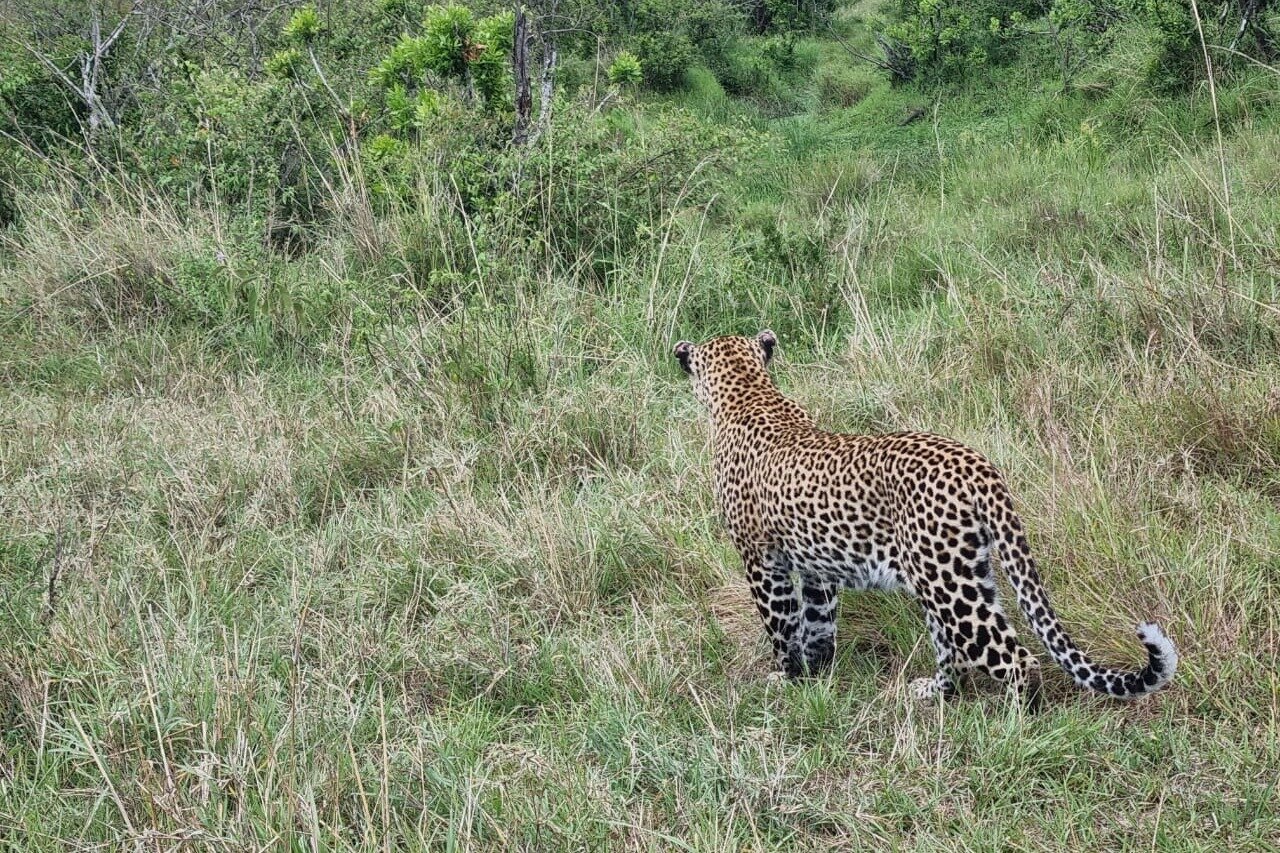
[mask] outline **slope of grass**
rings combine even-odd
[[[606,274],[532,249],[481,260],[471,230],[432,232],[432,248],[469,276],[465,301],[391,298],[418,245],[411,217],[381,222],[377,258],[341,223],[305,257],[287,261],[236,235],[216,210],[179,214],[146,188],[119,189],[111,203],[85,215],[58,188],[23,200],[29,215],[0,252],[0,722],[0,840],[14,849],[751,849],[1272,849],[1280,841],[1277,607],[1280,603],[1280,358],[1280,133],[1266,92],[1250,77],[1223,91],[1235,110],[1220,157],[1203,102],[1160,101],[1136,131],[1107,123],[1123,103],[1052,94],[1051,83],[933,97],[876,83],[856,101],[786,118],[723,112],[769,133],[717,206],[675,212]],[[1032,717],[982,683],[938,709],[913,705],[904,685],[931,668],[920,617],[911,602],[888,596],[845,597],[837,665],[827,678],[785,687],[766,681],[766,649],[713,505],[702,416],[667,353],[673,339],[771,326],[784,337],[780,384],[833,429],[930,429],[985,450],[1010,476],[1057,608],[1085,646],[1109,663],[1137,662],[1136,621],[1159,620],[1180,646],[1184,662],[1172,691],[1128,706],[1081,694],[1050,672],[1048,710]],[[705,78],[691,98],[724,103]]]

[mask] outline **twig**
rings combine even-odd
[[[56,535],[53,547],[52,562],[46,592],[45,610],[41,618],[41,624],[47,626],[55,616],[58,598],[58,583],[63,565],[63,550],[64,532],[61,528]]]
[[[887,72],[893,73],[893,67],[885,61],[864,53],[851,46],[839,33],[833,24],[828,21],[827,28],[832,36],[845,51],[856,58],[869,63]]]

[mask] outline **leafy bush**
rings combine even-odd
[[[471,10],[464,6],[452,4],[447,6],[433,6],[428,9],[423,25],[422,57],[425,67],[440,76],[459,78],[465,76],[469,59],[476,53],[474,38],[476,27]]]
[[[286,156],[288,110],[279,108],[291,101],[284,86],[274,78],[251,80],[238,71],[217,68],[174,77],[163,91],[148,95],[139,103],[143,117],[139,119],[137,153],[144,172],[161,187],[184,187],[190,189],[214,189],[226,203],[239,204],[252,201],[259,204],[279,186],[279,165]]]
[[[295,47],[288,47],[273,54],[266,62],[266,69],[269,74],[283,80],[299,80],[303,62],[303,57],[300,51]]]
[[[692,44],[684,33],[678,30],[644,32],[634,38],[633,45],[642,65],[645,83],[651,88],[658,91],[671,91],[682,87],[686,73],[695,60],[697,54]]]
[[[1120,8],[1109,0],[1051,0],[1045,20],[1044,32],[1051,39],[1058,61],[1060,74],[1064,86],[1068,85],[1079,70],[1109,47],[1115,31],[1114,25],[1123,17]],[[1025,25],[1025,16],[1015,12],[1012,18],[1016,25]]]
[[[1147,71],[1148,81],[1160,89],[1177,89],[1204,72],[1203,59],[1198,40],[1196,22],[1189,3],[1184,0],[1122,0],[1124,11],[1137,21],[1147,26],[1153,32],[1155,49]],[[1206,27],[1212,26],[1212,18],[1203,22]]]
[[[509,58],[512,54],[514,34],[514,16],[512,12],[506,11],[481,19],[477,24],[474,38],[468,57],[468,64],[478,89],[488,105],[495,105],[504,102],[511,96]]]
[[[639,57],[646,85],[660,91],[670,91],[682,87],[687,70],[699,60],[714,68],[722,64],[740,28],[740,17],[729,3],[719,0],[639,0],[634,9],[628,31],[627,46]]]
[[[629,51],[624,50],[619,52],[608,70],[608,79],[612,84],[620,86],[629,86],[638,84],[643,78],[643,68],[639,58]]]
[[[767,115],[775,116],[791,114],[802,108],[808,89],[807,83],[817,62],[818,54],[812,42],[786,35],[743,39],[730,50],[721,66],[716,69],[717,76],[725,91],[738,97],[749,98]]]
[[[449,80],[459,83],[473,83],[486,104],[492,107],[504,104],[509,96],[509,74],[508,61],[512,48],[514,18],[510,12],[499,13],[476,21],[469,8],[457,5],[429,7],[425,18],[421,35],[404,35],[369,74],[372,83],[389,91],[402,90],[412,95],[427,82],[428,73],[442,81]]]
[[[747,15],[757,31],[788,32],[804,29],[813,29],[825,23],[839,5],[838,0],[752,0],[747,6]]]
[[[370,72],[370,79],[374,84],[388,89],[396,87],[413,87],[419,84],[428,68],[428,46],[426,37],[406,34],[392,47],[390,51]]]
[[[1147,31],[1137,36],[1152,45],[1143,74],[1149,84],[1160,90],[1178,90],[1205,73],[1195,17],[1186,0],[1026,0],[1011,4],[977,0],[902,0],[897,21],[884,30],[887,43],[905,45],[924,77],[934,80],[956,80],[975,70],[1010,59],[1028,39],[1045,39],[1052,47],[1064,84],[1110,49],[1123,26]],[[1235,7],[1228,2],[1201,21],[1209,44],[1231,41],[1240,23],[1230,12]],[[1225,56],[1220,62],[1229,63],[1233,57]]]
[[[77,116],[68,101],[63,90],[44,65],[21,46],[32,42],[32,36],[15,25],[0,19],[0,129],[42,146],[63,137],[71,137],[78,134]],[[57,49],[51,58],[58,64],[70,64],[70,56]]]
[[[296,10],[284,27],[282,33],[286,40],[294,43],[310,45],[318,39],[324,27],[315,6],[307,5]]]
[[[905,44],[926,76],[936,79],[958,79],[971,71],[1003,58],[1011,35],[1012,14],[1023,10],[995,0],[902,0],[900,20],[887,29],[887,36]]]

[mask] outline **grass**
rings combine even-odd
[[[1117,130],[1106,107],[1024,86],[998,105],[958,94],[939,102],[882,84],[804,116],[748,119],[769,134],[711,208],[653,207],[651,235],[600,274],[569,254],[531,250],[481,259],[470,221],[433,233],[433,275],[467,296],[404,301],[422,239],[410,217],[384,219],[380,257],[339,221],[305,256],[290,261],[240,237],[216,208],[182,213],[146,186],[121,185],[87,214],[56,186],[24,199],[26,222],[0,248],[0,847],[14,848],[571,850],[902,849],[1271,850],[1279,843],[1280,381],[1277,255],[1280,131],[1255,79],[1219,89],[1237,117],[1225,126],[1230,207],[1202,104],[1163,100],[1138,129]],[[940,709],[913,705],[905,685],[931,668],[920,618],[912,602],[889,596],[845,597],[837,664],[829,677],[785,687],[766,681],[768,652],[714,509],[702,416],[667,353],[673,339],[770,326],[782,334],[781,385],[835,430],[931,429],[985,450],[1011,479],[1055,604],[1082,644],[1110,663],[1139,661],[1132,625],[1152,617],[1178,642],[1184,663],[1170,692],[1127,706],[1082,694],[1050,672],[1047,711],[1032,717],[981,683]],[[709,79],[693,95],[739,121]],[[929,115],[902,127],[897,117],[919,103]],[[437,193],[423,207],[446,212],[453,202]]]

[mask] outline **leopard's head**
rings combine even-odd
[[[700,344],[682,341],[675,345],[674,354],[684,371],[690,376],[696,398],[714,415],[744,398],[750,389],[773,385],[767,369],[777,346],[777,337],[772,331],[764,330],[754,337],[724,336],[711,339]]]

